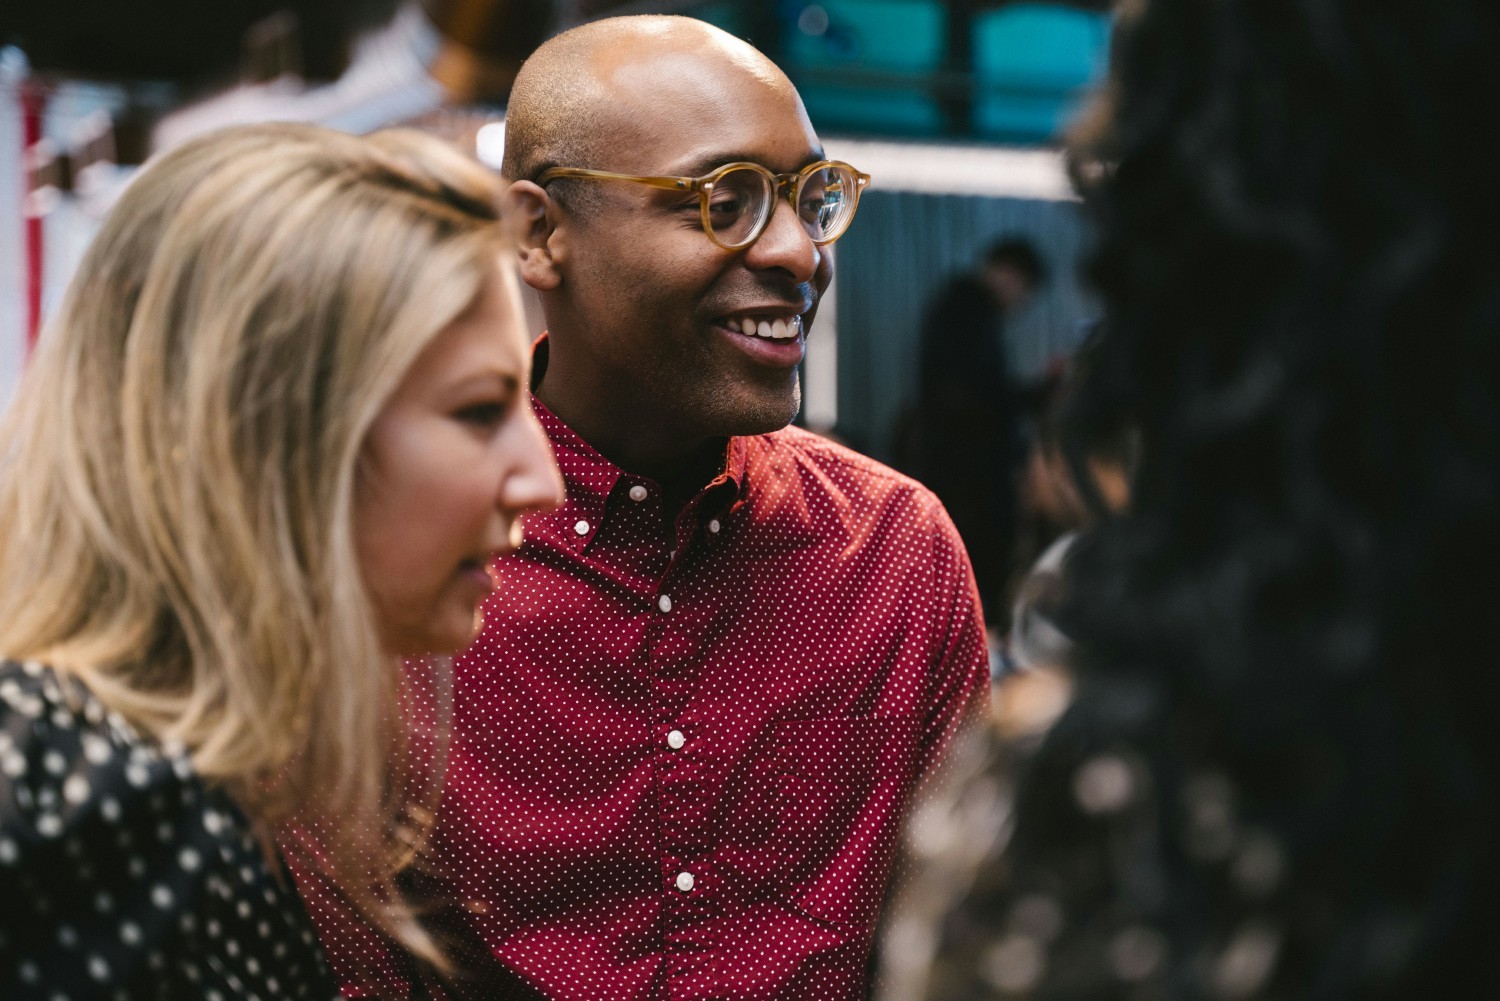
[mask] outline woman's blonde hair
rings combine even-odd
[[[340,823],[320,825],[343,890],[376,926],[428,959],[437,952],[392,887],[400,844],[401,665],[383,649],[355,554],[351,507],[361,447],[372,421],[422,348],[472,302],[493,273],[501,243],[496,179],[439,141],[409,133],[368,140],[300,124],[231,128],[191,142],[147,166],[103,226],[32,360],[0,435],[0,653],[42,661],[80,678],[106,705],[161,742],[186,747],[202,777],[226,788],[264,831],[309,808]]]

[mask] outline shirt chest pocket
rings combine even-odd
[[[757,886],[746,887],[755,897],[774,896],[782,903],[825,922],[872,924],[877,916],[913,775],[920,720],[911,716],[804,719],[777,723],[771,737],[770,752],[757,766],[752,784],[726,830],[726,860]]]

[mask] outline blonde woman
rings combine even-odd
[[[529,357],[511,272],[502,265],[495,185],[487,173],[436,141],[412,136],[372,141],[296,125],[232,129],[189,143],[146,168],[103,227],[37,353],[0,436],[0,862],[0,998],[330,998],[337,987],[270,833],[294,813],[338,820],[320,825],[323,867],[366,921],[417,956],[442,966],[442,955],[396,892],[394,878],[416,835],[403,799],[400,657],[457,650],[470,639],[491,556],[517,546],[520,516],[560,500],[558,474],[527,401]],[[422,681],[442,690],[444,660]]]

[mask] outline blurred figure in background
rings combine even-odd
[[[968,550],[987,616],[992,623],[1001,609],[1003,587],[1010,572],[1016,525],[1017,474],[1025,453],[1021,442],[1022,392],[1009,373],[1004,342],[1006,317],[1022,306],[1046,279],[1046,267],[1033,245],[1023,238],[1005,237],[990,245],[978,270],[955,277],[934,299],[923,322],[920,341],[918,401],[897,442],[897,464],[935,491],[949,512]]]
[[[1500,803],[1500,673],[1488,624],[1500,593],[1500,257],[1494,229],[1500,206],[1488,149],[1500,118],[1493,57],[1500,48],[1500,8],[1485,0],[1370,5],[1349,0],[1146,0],[1123,12],[1109,96],[1077,148],[1077,175],[1102,227],[1093,275],[1106,300],[1108,361],[1127,393],[1141,448],[1126,510],[1083,534],[1067,556],[1059,626],[1075,641],[1074,700],[1022,777],[1006,878],[987,899],[987,940],[971,943],[967,982],[948,985],[951,998],[1473,998],[1493,991]]]
[[[1130,478],[1138,460],[1138,438],[1118,366],[1111,365],[1101,328],[1096,328],[1069,363],[1039,417],[1020,490],[1021,526],[1017,541],[1017,569],[1007,593],[1011,613],[1006,638],[1007,661],[1014,667],[1039,671],[1066,670],[1068,641],[1055,627],[1056,605],[1061,596],[1063,560],[1079,531],[1126,508]],[[1026,687],[1023,677],[1001,689]],[[1004,698],[996,708],[1005,712]]]
[[[992,686],[990,726],[971,731],[955,755],[954,781],[923,801],[911,824],[907,878],[901,883],[884,930],[878,1001],[908,1001],[913,998],[965,1001],[983,993],[974,982],[975,957],[986,953],[1004,933],[993,918],[996,895],[1004,900],[1011,862],[1004,854],[1018,769],[1068,704],[1072,685],[1068,664],[1072,643],[1057,622],[1066,554],[1081,530],[1125,508],[1136,451],[1134,426],[1115,366],[1103,353],[1108,347],[1096,329],[1067,366],[1045,405],[1031,449],[1022,500],[1023,527],[1017,549],[1018,569],[1007,592],[1009,625],[1003,637],[1007,669],[997,675]]]
[[[0,997],[13,998],[333,998],[338,987],[271,835],[294,812],[319,826],[322,852],[301,862],[328,873],[360,917],[439,970],[447,962],[394,883],[420,843],[435,787],[407,773],[406,747],[442,734],[405,734],[400,711],[411,692],[450,688],[446,659],[424,660],[403,692],[400,657],[455,651],[472,637],[478,603],[492,588],[486,561],[519,546],[519,515],[558,502],[561,482],[526,396],[529,358],[492,175],[436,140],[407,135],[366,140],[307,125],[263,125],[212,133],[163,156],[133,181],[89,250],[0,430],[0,959]]]

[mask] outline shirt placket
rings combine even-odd
[[[712,729],[692,699],[699,686],[703,660],[702,642],[712,610],[706,606],[706,590],[694,585],[708,528],[699,526],[699,500],[681,513],[650,607],[652,619],[646,638],[653,746],[652,757],[659,812],[659,868],[662,903],[663,971],[667,998],[697,1000],[715,996],[715,930],[720,901],[710,817],[713,801],[711,782]],[[640,502],[657,504],[656,517],[661,519],[660,492],[654,485],[638,484],[647,490]],[[723,527],[715,517],[711,534],[716,536]],[[639,495],[633,484],[626,492],[632,499]]]

